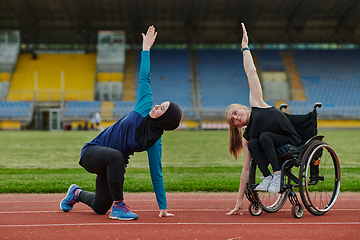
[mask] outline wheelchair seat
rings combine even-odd
[[[287,145],[284,145],[275,149],[276,155],[277,153],[277,158],[280,160],[284,159],[295,158],[299,156],[301,150],[304,145],[302,145],[298,147],[290,144],[285,144]]]
[[[299,155],[301,150],[307,141],[313,137],[317,135],[318,131],[317,130],[317,113],[316,108],[320,106],[316,103],[313,109],[314,110],[306,114],[300,115],[289,114],[284,112],[284,113],[294,127],[296,132],[298,133],[302,140],[302,145],[298,147],[293,145],[289,144],[279,147],[275,149],[279,161],[286,159],[293,158],[297,158]],[[280,110],[287,107],[287,105],[280,106]]]

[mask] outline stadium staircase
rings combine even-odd
[[[282,57],[285,67],[287,68],[292,86],[293,94],[293,100],[298,101],[306,101],[306,98],[305,93],[303,89],[303,84],[301,83],[301,79],[298,72],[295,61],[292,55],[292,52],[287,51],[283,51],[282,53]]]
[[[100,112],[102,121],[109,121],[109,122],[113,121],[114,117],[113,108],[114,110],[114,105],[113,101],[102,101],[101,105],[100,106]]]
[[[187,122],[187,127],[190,128],[198,128],[199,126],[198,122],[201,120],[201,103],[200,86],[200,82],[198,76],[198,68],[197,66],[199,59],[198,55],[197,55],[195,50],[191,49],[189,52],[190,74],[191,91],[191,95],[193,100],[192,102],[194,113],[194,120],[190,121]]]
[[[136,76],[135,78],[136,70],[136,55],[135,51],[129,49],[126,53],[126,57],[124,75],[124,80],[123,91],[122,100],[125,101],[135,101],[135,89],[136,83],[135,85]]]

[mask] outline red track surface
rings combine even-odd
[[[132,211],[139,215],[139,219],[135,221],[125,221],[113,220],[108,217],[110,211],[105,215],[98,215],[92,212],[86,205],[79,203],[74,206],[73,210],[67,213],[61,211],[58,204],[66,194],[0,194],[0,239],[152,239],[207,239],[223,239],[227,240],[244,239],[360,239],[360,193],[340,193],[336,203],[330,211],[321,216],[314,216],[305,210],[303,217],[299,219],[293,218],[290,209],[292,205],[288,202],[280,211],[271,214],[264,212],[258,217],[251,216],[247,209],[249,204],[246,199],[246,208],[242,216],[238,215],[228,216],[224,214],[234,207],[236,197],[236,193],[167,193],[169,212],[175,214],[175,217],[159,218],[155,197],[153,193],[125,193],[125,201]]]

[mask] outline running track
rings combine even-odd
[[[251,216],[247,209],[249,202],[245,200],[246,208],[242,216],[238,215],[229,216],[225,214],[235,206],[236,193],[167,193],[169,212],[175,214],[175,217],[159,218],[155,197],[153,193],[125,193],[125,203],[130,206],[131,210],[139,215],[139,219],[135,221],[125,221],[113,220],[108,217],[109,212],[105,215],[96,215],[86,205],[79,203],[74,206],[73,210],[67,213],[61,211],[58,204],[66,194],[0,194],[0,239],[80,239],[84,240],[97,239],[187,239],[208,240],[214,239],[218,240],[255,239],[360,239],[360,193],[340,193],[338,200],[331,210],[323,216],[314,216],[306,211],[301,219],[292,218],[290,209],[292,205],[288,202],[279,212],[270,214],[264,212],[258,217]]]

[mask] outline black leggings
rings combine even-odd
[[[114,201],[122,201],[123,199],[124,166],[124,157],[122,153],[115,149],[99,146],[95,146],[86,150],[80,161],[80,165],[83,166],[86,171],[97,174],[96,181],[96,192],[94,193],[85,191],[81,191],[79,195],[79,200],[89,206],[98,214],[105,214],[111,207]]]
[[[271,165],[274,172],[281,170],[277,157],[275,150],[276,147],[279,147],[290,143],[290,138],[287,136],[273,133],[269,132],[263,132],[259,138],[251,139],[248,143],[248,148],[252,157],[258,166],[264,177],[271,175],[266,162],[264,161],[262,151],[266,155]]]

